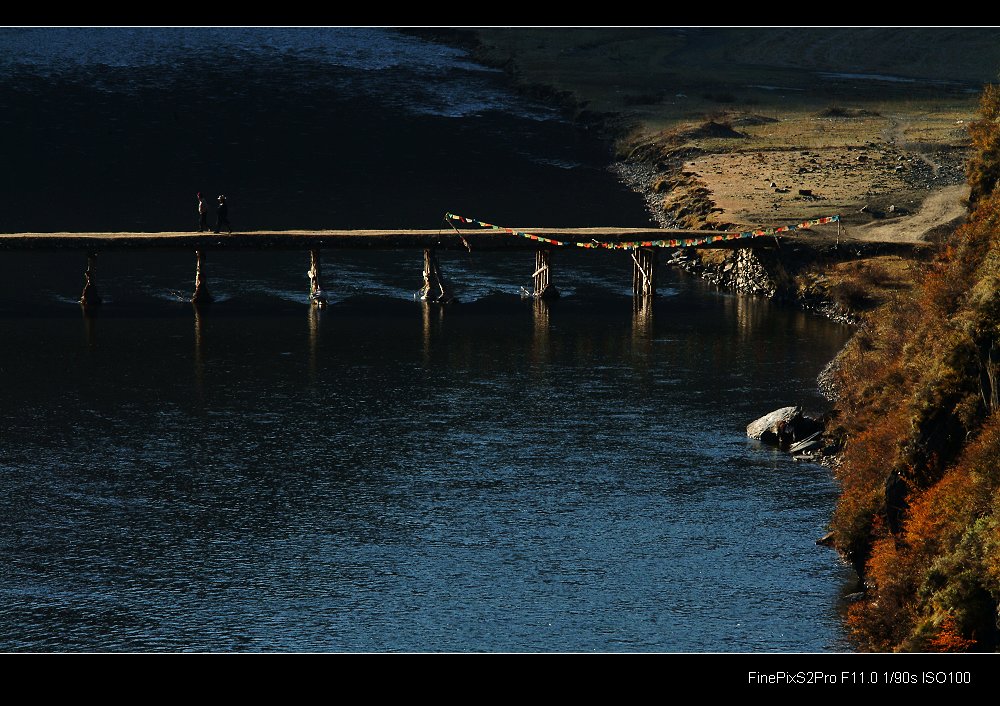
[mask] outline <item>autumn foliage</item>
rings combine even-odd
[[[981,100],[979,118],[970,125],[969,132],[972,143],[973,155],[969,162],[968,177],[971,188],[970,203],[974,206],[985,196],[992,192],[1000,178],[1000,131],[997,126],[1000,122],[1000,87],[993,85],[987,85],[984,90]]]
[[[832,522],[838,546],[864,575],[865,599],[851,606],[847,624],[861,648],[878,650],[959,651],[1000,648],[1000,390],[1000,192],[994,188],[1000,179],[1000,89],[991,87],[985,92],[979,120],[970,129],[975,150],[968,172],[975,205],[968,222],[945,240],[937,259],[927,265],[922,287],[870,313],[865,325],[840,357],[838,412],[846,448],[837,473],[842,493]],[[890,486],[904,501],[887,502]]]

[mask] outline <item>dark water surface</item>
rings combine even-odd
[[[744,438],[745,423],[775,407],[798,403],[820,407],[814,377],[847,338],[845,328],[764,301],[727,295],[671,274],[651,308],[633,310],[628,259],[621,253],[556,253],[555,282],[566,295],[548,307],[519,298],[534,266],[531,253],[443,254],[441,263],[464,302],[444,309],[412,300],[420,281],[420,252],[331,252],[323,255],[331,306],[321,313],[308,308],[304,253],[209,253],[208,276],[217,303],[199,310],[188,304],[194,265],[191,253],[102,253],[97,280],[106,303],[93,318],[81,313],[82,253],[6,253],[0,307],[0,650],[345,650],[820,651],[846,648],[837,610],[850,570],[813,541],[824,533],[837,490],[828,470],[755,446]],[[197,163],[204,180],[243,195],[233,213],[271,227],[397,224],[425,228],[446,209],[523,223],[561,224],[575,201],[574,223],[644,223],[641,205],[600,168],[600,150],[550,112],[505,93],[500,76],[468,64],[460,53],[376,30],[297,36],[277,31],[269,48],[249,29],[212,63],[216,34],[192,35],[183,52],[200,77],[222,70],[251,84],[231,100],[264,116],[287,105],[296,117],[239,127],[239,152],[254,139],[269,147],[255,153],[279,181],[231,161]],[[176,59],[165,60],[178,36],[140,35],[140,46],[45,41],[8,31],[4,91],[22,110],[37,111],[37,101],[84,106],[62,127],[81,132],[61,147],[95,155],[94,77],[109,74],[108,100],[143,114],[172,74],[179,79],[163,94],[194,110],[231,109],[206,92],[206,106],[194,106]],[[168,178],[143,169],[134,181],[143,198],[103,207],[17,211],[11,229],[169,227],[194,212],[180,131],[127,128],[128,142],[147,145]],[[275,130],[315,137],[333,116],[358,127],[357,141],[400,145],[401,161],[371,168],[371,189],[348,187],[344,171],[326,170],[328,153],[281,157]],[[377,119],[326,111],[299,124],[297,105],[321,83],[295,83],[305,66],[403,118],[409,137],[378,135]],[[502,155],[503,168],[494,174],[466,153],[426,178],[388,179],[409,166],[419,171],[431,152],[449,152],[464,131],[466,150]],[[118,193],[118,165],[143,166],[123,149],[86,189]],[[477,109],[440,95],[449,80],[482,89]],[[27,164],[10,125],[28,142],[36,127],[16,120],[2,130],[5,149]],[[79,158],[53,152],[49,159],[80,175],[86,171]],[[46,79],[74,85],[81,95],[44,91]],[[113,84],[124,66],[147,83]],[[33,198],[33,189],[21,184],[7,199]],[[380,212],[372,189],[395,201]],[[72,190],[53,176],[62,204]],[[348,191],[358,213],[340,210]],[[172,179],[181,182],[175,194],[160,193]],[[284,104],[268,88],[293,93]]]
[[[649,225],[642,203],[605,169],[606,147],[564,121],[551,107],[511,95],[501,73],[470,63],[463,52],[381,30],[7,30],[0,30],[0,142],[0,232],[79,230],[159,231],[195,228],[195,192],[228,195],[231,219],[237,229],[436,227],[446,210],[515,226]]]

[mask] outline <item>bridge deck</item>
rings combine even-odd
[[[0,234],[0,250],[50,250],[73,249],[100,250],[151,249],[224,249],[419,248],[464,249],[465,245],[452,228],[419,230],[403,229],[354,230],[266,230],[224,234],[189,232],[107,232],[14,233]],[[710,235],[711,231],[675,230],[652,228],[590,227],[586,228],[523,228],[528,233],[565,241],[585,241],[596,240],[609,242],[700,237]],[[489,229],[460,229],[460,233],[477,250],[534,250],[545,246],[536,241]]]

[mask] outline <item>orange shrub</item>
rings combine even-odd
[[[968,471],[961,467],[949,469],[939,481],[924,492],[911,498],[904,533],[906,544],[927,561],[958,541],[973,517],[976,505],[975,490]]]
[[[976,640],[965,638],[960,634],[954,617],[948,614],[937,628],[936,634],[931,639],[929,645],[932,651],[939,652],[965,652],[974,649],[977,644]]]
[[[835,474],[841,485],[841,492],[831,523],[839,548],[857,565],[863,565],[873,536],[873,521],[884,509],[884,488],[887,475],[895,463],[900,439],[906,439],[907,429],[905,416],[897,412],[884,415],[865,430],[852,436],[848,441],[844,452],[843,461]]]

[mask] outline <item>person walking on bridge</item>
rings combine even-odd
[[[207,231],[209,229],[207,221],[208,221],[207,205],[202,196],[201,192],[199,192],[195,195],[197,196],[199,220],[199,232]]]
[[[218,199],[217,214],[217,222],[214,230],[215,234],[221,232],[223,226],[225,226],[228,233],[232,233],[231,225],[228,218],[228,207],[225,195],[219,195]]]

